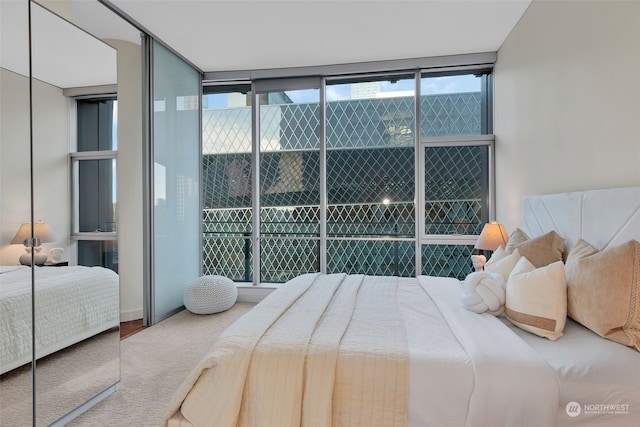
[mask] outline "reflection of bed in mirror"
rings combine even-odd
[[[36,358],[38,359],[103,332],[119,326],[119,284],[118,275],[109,269],[98,267],[71,266],[73,267],[37,267],[35,271],[36,319],[35,337],[36,345]],[[0,373],[4,373],[31,361],[31,271],[29,267],[14,266],[0,268]]]

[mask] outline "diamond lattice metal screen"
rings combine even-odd
[[[365,240],[328,240],[327,245],[327,273],[339,273],[379,275],[410,277],[415,276],[415,243],[411,241]]]
[[[415,212],[414,97],[402,97],[328,102],[326,118],[327,166],[327,238],[341,237],[327,242],[327,270],[371,274],[415,275],[415,242],[397,239],[415,238]],[[264,281],[284,281],[301,273],[319,270],[319,234],[320,166],[318,131],[319,106],[316,102],[260,106],[260,192],[261,274]],[[252,280],[250,235],[252,231],[251,192],[251,107],[234,108],[203,111],[203,136],[204,272],[210,274],[222,274],[238,280]],[[486,191],[483,183],[488,172],[486,147],[428,147],[425,153],[425,233],[430,234],[478,234],[485,215]],[[420,101],[423,116],[420,127],[422,136],[480,134],[480,93],[424,96]],[[445,246],[450,256],[457,257],[453,265],[442,262],[440,245],[427,245],[422,248],[423,274],[450,275],[451,268],[466,271],[469,254],[456,245]]]
[[[425,147],[425,212],[425,234],[432,234],[447,235],[451,234],[474,235],[480,233],[482,223],[488,219],[487,205],[488,167],[488,146],[448,146],[446,147]]]
[[[284,282],[304,273],[319,271],[319,239],[275,239],[263,238],[260,245],[261,257],[261,280],[267,282]]]
[[[391,146],[404,146],[413,147],[415,142],[415,101],[413,97],[399,97],[384,99],[370,99],[328,102],[327,107],[326,131],[327,149],[342,148],[369,148]]]
[[[420,129],[422,137],[446,136],[461,135],[481,135],[481,120],[482,98],[480,92],[471,92],[467,93],[435,95],[426,96],[422,97],[420,106],[421,110],[421,124]]]
[[[331,237],[346,237],[350,236],[357,237],[388,237],[392,236],[413,237],[415,233],[414,216],[414,203],[399,203],[394,205],[374,204],[362,204],[332,205],[328,207],[327,224],[327,234]]]
[[[252,266],[252,247],[251,242],[252,208],[236,208],[234,209],[205,209],[203,213],[203,274],[214,275],[222,275],[237,281],[252,281],[253,277]]]
[[[443,277],[453,277],[462,280],[472,271],[472,264],[469,257],[473,254],[474,249],[473,245],[441,245],[432,244],[428,245],[422,245],[422,274],[427,275]]]
[[[269,102],[276,101],[278,105],[260,105],[260,235],[260,278],[266,282],[283,282],[304,273],[319,271],[319,205],[320,201],[319,150],[319,103],[292,103],[285,94],[269,94]]]

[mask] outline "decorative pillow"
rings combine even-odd
[[[506,254],[511,254],[514,250],[517,244],[523,243],[530,239],[528,235],[523,231],[519,228],[516,228],[510,235],[506,245],[505,250]]]
[[[516,265],[521,256],[517,248],[514,252],[509,255],[505,255],[495,260],[491,257],[489,261],[484,265],[484,271],[490,273],[498,273],[502,275],[505,281],[508,279],[513,269]]]
[[[490,263],[498,261],[506,256],[507,254],[502,246],[499,246],[492,254],[487,263]]]
[[[542,267],[557,261],[563,261],[564,239],[553,230],[543,235],[530,239],[524,241],[520,241],[521,237],[519,234],[515,236],[518,243],[512,244],[511,236],[508,245],[511,244],[507,251],[518,249],[520,255],[526,258],[536,267]],[[522,235],[526,236],[523,231]]]
[[[567,300],[565,272],[563,261],[558,261],[538,269],[523,256],[515,266],[507,283],[505,315],[515,325],[525,330],[554,341],[562,336],[566,321],[567,311]]]
[[[571,249],[567,257],[565,264],[565,270],[567,277],[567,282],[569,282],[569,277],[575,270],[576,265],[579,260],[590,256],[600,252],[598,249],[593,247],[589,243],[582,239],[578,239],[578,240]]]
[[[607,339],[632,347],[640,352],[640,241],[631,240],[623,244],[600,252],[583,240],[579,240],[571,250],[568,256],[566,268],[567,280],[568,316]]]

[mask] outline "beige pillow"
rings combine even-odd
[[[484,266],[484,271],[490,273],[497,273],[501,274],[504,278],[506,282],[510,275],[513,269],[521,257],[519,251],[516,249],[512,254],[500,256],[495,261],[493,255],[490,259]]]
[[[542,267],[563,259],[564,239],[558,235],[555,231],[551,231],[543,235],[513,244],[509,249],[513,250],[518,249],[520,255],[526,258],[536,267]],[[511,237],[509,242],[511,244]]]
[[[632,347],[640,352],[640,241],[631,240],[623,244],[600,252],[583,240],[579,240],[569,253],[566,268],[567,280],[568,316],[607,339]]]
[[[583,258],[590,256],[599,252],[600,251],[589,244],[589,243],[582,239],[578,239],[578,240],[571,249],[568,255],[565,264],[565,269],[567,276],[567,282],[569,282],[569,276],[575,271],[575,267],[578,261]]]
[[[566,321],[567,311],[567,301],[565,271],[563,261],[558,261],[538,269],[523,256],[518,262],[514,268],[507,283],[506,294],[505,315],[516,326],[540,336],[552,340],[556,340],[562,336]]]
[[[529,236],[523,231],[519,228],[516,228],[510,235],[506,245],[505,250],[506,254],[511,254],[515,248],[517,244],[523,243],[529,240]]]

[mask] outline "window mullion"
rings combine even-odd
[[[252,183],[251,187],[252,197],[252,208],[253,212],[252,219],[252,254],[253,286],[260,284],[260,270],[261,266],[260,259],[260,110],[259,95],[252,89],[252,104],[251,108],[252,120]]]
[[[415,185],[414,209],[415,233],[415,273],[416,277],[421,274],[422,268],[421,244],[420,237],[424,228],[424,169],[424,163],[421,148],[420,139],[421,107],[420,103],[421,97],[421,86],[420,71],[417,69],[415,77],[415,122],[414,127],[415,141],[414,145]]]
[[[320,213],[319,218],[320,222],[319,263],[319,269],[321,273],[326,274],[327,270],[327,230],[328,202],[327,189],[326,140],[326,82],[324,78],[320,88],[319,133],[319,146],[320,152],[319,156],[320,170]]]

